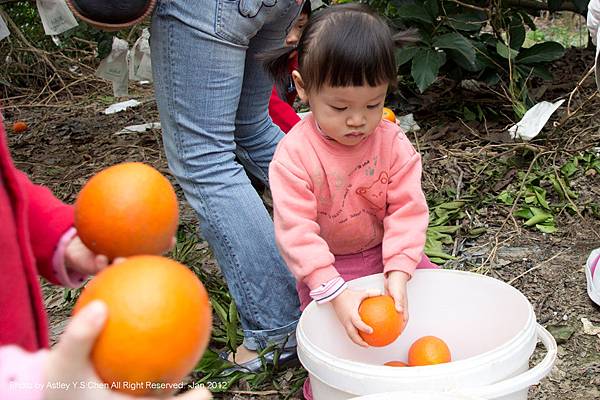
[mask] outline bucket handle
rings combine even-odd
[[[508,395],[527,388],[530,386],[538,384],[542,378],[546,376],[552,369],[556,360],[557,354],[557,345],[553,336],[541,325],[538,323],[536,329],[538,337],[542,342],[547,351],[546,355],[540,363],[534,367],[520,374],[497,383],[460,391],[466,394],[492,399]]]

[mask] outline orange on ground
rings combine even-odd
[[[13,132],[18,134],[27,131],[28,127],[27,123],[23,121],[15,121],[12,128]]]
[[[383,109],[383,113],[382,118],[394,123],[396,122],[396,118],[395,114],[390,108],[384,107]]]
[[[97,254],[103,254],[111,258],[145,254],[154,254],[159,255],[169,249],[178,225],[178,206],[176,194],[170,182],[159,171],[148,165],[136,162],[118,164],[104,169],[91,178],[79,193],[75,205],[75,226],[79,236],[85,245]]]
[[[374,330],[370,335],[359,330],[359,333],[365,342],[372,346],[379,347],[385,346],[395,341],[404,329],[404,322],[403,315],[395,309],[393,297],[387,295],[381,295],[364,299],[359,307],[359,314],[362,320]]]
[[[197,364],[209,342],[212,324],[212,314],[208,295],[203,285],[194,273],[182,264],[160,256],[135,256],[104,270],[89,282],[82,292],[73,310],[73,315],[93,300],[102,300],[108,306],[108,319],[92,350],[92,362],[100,378],[113,389],[141,396],[165,394],[175,388],[160,390],[152,389],[146,382],[168,384],[178,384]]]
[[[390,361],[383,364],[386,366],[397,367],[408,367],[409,365],[401,361]]]
[[[408,364],[411,366],[421,366],[438,364],[450,362],[451,360],[451,353],[446,343],[440,338],[433,336],[424,336],[415,341],[410,347],[408,355]]]

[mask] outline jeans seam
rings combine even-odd
[[[243,152],[244,156],[245,159],[253,163],[253,165],[255,169],[260,171],[261,176],[260,176],[256,178],[262,179],[268,186],[268,176],[258,164],[252,157],[250,153],[244,146],[239,146],[238,144],[238,148]]]

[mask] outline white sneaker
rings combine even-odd
[[[587,289],[589,297],[597,304],[600,305],[600,248],[599,248],[592,251],[586,262],[585,270],[587,282]]]

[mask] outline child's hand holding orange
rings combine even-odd
[[[369,297],[377,296],[381,294],[379,291],[370,291],[347,289],[331,301],[337,316],[349,337],[356,344],[363,347],[368,347],[368,344],[363,340],[358,331],[368,333],[372,333],[372,328],[365,323],[361,318],[358,311],[359,307],[363,300]]]
[[[403,313],[405,323],[407,322],[409,317],[408,312],[408,305],[407,300],[406,285],[410,277],[406,272],[400,271],[392,271],[387,274],[385,281],[385,284],[387,291],[394,300],[395,306],[397,311]]]

